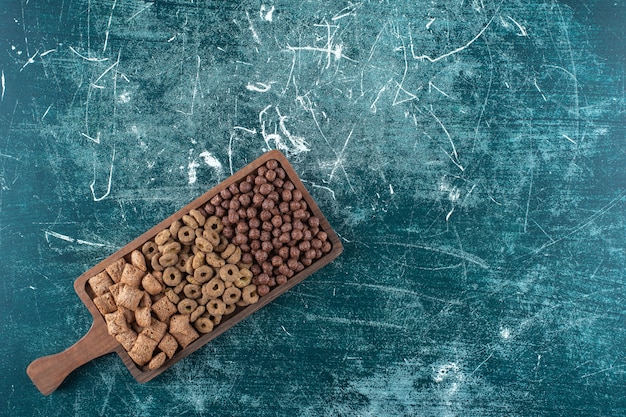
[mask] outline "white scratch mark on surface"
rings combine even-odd
[[[331,193],[331,196],[333,200],[336,200],[335,193],[332,189],[326,186],[319,185],[313,182],[300,179],[304,183],[309,183],[312,187],[316,188],[323,189]]]
[[[520,34],[519,32],[518,36],[527,37],[528,35],[526,30],[525,27],[524,27],[511,17],[509,16],[506,17],[513,22],[518,28],[520,30]]]
[[[353,132],[354,128],[355,127],[353,127],[350,132],[335,162],[332,170],[329,176],[329,182],[333,180],[332,179],[337,168],[341,165],[343,169],[343,156],[345,151]],[[345,168],[344,171],[345,173]]]
[[[264,20],[268,22],[272,22],[273,20],[273,14],[275,10],[275,6],[273,5],[268,9],[266,5],[262,4],[259,11],[259,16]]]
[[[90,184],[89,188],[90,187],[94,201],[97,202],[102,200],[107,197],[110,193],[111,189],[113,169],[114,165],[115,155],[115,147],[113,147],[109,173],[108,179],[107,188],[106,192],[100,197],[96,197],[94,187],[96,181],[95,170],[95,165],[94,168],[94,176],[93,180]]]
[[[411,44],[412,54],[414,59],[424,60],[425,59],[432,63],[439,61],[464,50],[474,43],[477,39],[478,40],[491,24],[495,16],[495,14],[484,27],[480,30],[478,34],[465,44],[455,49],[441,55],[435,58],[425,54],[417,56],[413,51],[412,42]]]
[[[419,249],[439,253],[461,259],[477,265],[484,269],[488,269],[490,268],[486,261],[477,256],[461,250],[447,247],[440,247],[418,244],[385,241],[375,242],[379,245],[398,246],[406,248]]]
[[[394,194],[394,190],[392,185],[390,183],[389,186],[390,195],[393,195]]]
[[[468,377],[471,376],[479,370],[487,361],[493,357],[493,352],[491,352],[489,356],[480,363],[468,376]]]
[[[292,337],[294,336],[288,332],[282,324],[281,326],[280,326],[283,331],[288,335]]]
[[[144,7],[138,11],[129,18],[127,19],[127,23],[134,19],[140,14],[142,13],[154,4],[154,2],[150,2]]]
[[[197,182],[197,168],[199,167],[199,163],[194,159],[189,161],[187,169],[188,179],[188,184],[191,185]]]
[[[51,49],[49,50],[45,51],[39,55],[41,56],[39,57],[43,57],[51,53],[56,52],[57,52],[57,49]]]
[[[185,112],[181,110],[175,110],[178,112],[188,116],[192,116],[194,113],[194,108],[198,89],[199,79],[200,68],[201,64],[201,60],[199,54],[195,57],[197,58],[196,73],[194,84],[193,88],[192,95],[190,110],[189,112]]]
[[[42,116],[41,120],[43,121],[52,107],[52,104],[48,106],[48,107]]]
[[[111,24],[112,22],[112,18],[114,10],[115,9],[117,0],[113,0],[113,2],[110,15],[109,16],[107,27],[105,31],[105,37],[103,49],[103,53],[106,52],[109,37]]]
[[[585,374],[580,377],[582,379],[588,378],[588,377],[602,373],[608,372],[613,370],[621,368],[626,367],[626,364],[622,364],[624,365],[612,366],[590,373]]]
[[[96,87],[103,88],[97,84],[106,74],[118,65],[120,61],[121,51],[121,49],[118,53],[117,60],[102,73],[96,80],[92,82],[92,86]]]
[[[98,131],[95,138],[86,134],[82,132],[80,132],[81,135],[86,138],[96,143],[96,144],[100,144],[100,139],[101,133]],[[47,115],[47,112],[46,113]],[[44,116],[45,118],[45,115]]]
[[[3,70],[2,69],[0,80],[1,78],[1,96],[0,101],[3,101],[5,93],[6,88],[5,79],[5,75]]]
[[[54,231],[48,230],[43,230],[46,241],[50,243],[49,237],[53,237],[65,241],[72,243],[76,243],[84,245],[92,246],[97,247],[106,247],[110,246],[110,245],[88,241],[80,239],[76,239],[69,236]]]
[[[545,95],[543,93],[539,86],[538,85],[536,77],[534,80],[534,84],[535,88],[539,91],[544,101],[547,101],[547,99]]]
[[[441,94],[448,98],[451,98],[448,94],[443,91],[433,84],[432,81],[429,81],[429,93],[431,93],[431,89],[435,89],[437,91]]]
[[[222,169],[222,165],[218,159],[209,152],[208,151],[204,151],[199,154],[199,155],[208,166],[213,168],[217,170],[221,170]]]
[[[259,37],[253,25],[252,20],[251,20],[248,12],[246,10],[246,17],[248,21],[249,25],[249,30],[251,31],[253,38],[256,43],[261,44],[260,38]]]
[[[258,82],[253,83],[255,84],[249,83],[246,85],[246,89],[250,91],[259,92],[263,93],[269,91],[271,88],[271,84],[269,84]]]
[[[452,149],[452,156],[450,157],[455,165],[462,171],[464,171],[463,167],[460,163],[456,147],[454,143],[450,134],[445,126],[441,121],[431,110],[427,109],[429,113],[437,122],[443,130],[447,137],[451,145]]]
[[[342,317],[324,316],[313,314],[306,314],[306,319],[312,321],[323,321],[351,326],[352,325],[358,325],[370,327],[383,328],[391,328],[395,329],[404,330],[405,328],[404,326],[396,325],[391,323],[375,321],[358,319],[351,319]]]
[[[256,135],[257,133],[256,129],[251,129],[240,126],[234,126],[233,129],[237,130],[241,130],[247,133],[251,133],[250,134]]]
[[[25,64],[23,65],[19,71],[20,72],[22,72],[26,67],[27,66],[34,63],[34,60],[36,56],[37,56],[39,51],[38,50],[32,55],[34,56],[29,57]]]
[[[578,143],[565,134],[561,135],[566,139],[572,143],[576,145]]]
[[[104,58],[88,57],[83,55],[77,51],[71,46],[69,46],[69,49],[75,54],[85,60],[91,62],[103,62],[108,61],[108,58]]]
[[[343,18],[349,16],[355,16],[356,14],[356,10],[361,7],[362,3],[358,3],[354,4],[351,3],[338,12],[338,13],[331,18],[332,22]]]
[[[431,28],[429,27],[435,22],[436,18],[431,18],[429,22],[427,23],[425,27],[427,30]]]

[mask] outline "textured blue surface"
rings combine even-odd
[[[0,69],[2,77],[0,108],[0,249],[1,275],[0,414],[10,416],[190,416],[194,415],[377,416],[617,416],[626,414],[626,277],[626,160],[624,108],[624,5],[598,1],[371,1],[245,2],[102,0],[11,0],[0,12]],[[41,396],[24,372],[31,360],[65,349],[81,337],[92,323],[88,312],[74,293],[72,283],[80,274],[259,155],[273,147],[284,151],[343,241],[346,250],[338,260],[149,383],[138,385],[116,355],[104,356],[75,371],[51,397]]]

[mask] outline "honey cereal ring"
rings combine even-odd
[[[237,264],[241,259],[242,253],[241,249],[238,247],[236,247],[235,252],[232,254],[226,259],[227,263],[233,264]]]
[[[206,253],[209,252],[213,252],[213,245],[206,239],[202,237],[196,237],[195,242],[195,246],[201,251]]]
[[[209,314],[204,316],[207,317],[213,322],[214,326],[220,325],[223,315],[213,315]]]
[[[143,245],[141,250],[147,260],[150,261],[154,255],[158,252],[158,246],[155,242],[150,240],[151,241],[148,241]]]
[[[230,304],[232,305],[227,305],[223,315],[225,316],[230,314],[234,312],[237,306],[235,305],[237,304]]]
[[[232,283],[238,288],[243,288],[251,284],[252,280],[252,274],[243,274],[241,269],[236,279]],[[245,270],[248,271],[249,273],[249,270]]]
[[[236,247],[235,245],[231,243],[232,244],[228,244],[226,248],[221,252],[221,255],[223,259],[227,259],[229,257],[236,251]]]
[[[256,285],[252,284],[250,284],[242,289],[242,299],[246,302],[250,304],[253,304],[259,301],[259,296],[257,292]]]
[[[220,243],[216,246],[214,247],[214,251],[222,253],[229,243],[229,241],[224,236],[220,236]]]
[[[172,237],[176,237],[177,236],[179,231],[182,226],[182,224],[180,220],[175,220],[170,226],[169,228],[170,234]]]
[[[189,213],[190,216],[193,217],[200,227],[204,226],[205,222],[206,222],[206,218],[200,211],[196,209],[192,209]]]
[[[164,268],[176,265],[178,261],[178,257],[177,253],[173,252],[166,252],[168,253],[163,253],[159,258],[158,263]]]
[[[196,253],[191,261],[192,267],[194,270],[199,268],[204,265],[205,265],[205,254],[201,251]]]
[[[193,324],[197,331],[201,333],[208,333],[212,331],[214,326],[213,322],[208,318],[206,317],[200,317]]]
[[[207,230],[211,230],[216,232],[219,233],[223,230],[224,225],[222,223],[221,219],[217,216],[212,216],[208,218],[207,218],[204,225],[204,229]]]
[[[225,310],[226,310],[226,305],[223,300],[217,299],[213,299],[208,302],[206,306],[206,310],[209,314],[214,315],[223,315]]]
[[[163,271],[164,268],[163,267],[159,262],[161,255],[160,253],[155,253],[152,258],[150,264],[151,262],[151,266],[154,271]]]
[[[162,276],[163,281],[167,286],[174,287],[181,283],[182,279],[182,272],[175,267],[171,266],[166,268],[163,272],[163,278]]]
[[[186,214],[182,216],[182,221],[186,226],[190,227],[195,230],[196,229],[200,226],[199,225],[197,221],[191,216]]]
[[[226,264],[220,268],[219,273],[221,279],[226,282],[234,282],[237,278],[239,275],[239,270],[237,266],[233,264]]]
[[[206,254],[205,259],[207,264],[213,267],[220,268],[225,265],[226,261],[220,257],[220,256],[213,252],[214,253],[210,253]]]
[[[222,296],[222,300],[223,300],[225,304],[230,305],[234,304],[241,299],[241,291],[239,288],[232,286],[233,287],[226,288]]]
[[[190,318],[190,322],[195,322],[201,315],[205,313],[206,309],[206,307],[202,305],[200,305],[191,313]]]
[[[186,225],[180,228],[177,235],[180,242],[184,244],[192,244],[196,237],[194,229]]]
[[[213,277],[214,273],[213,269],[209,266],[207,265],[203,265],[196,269],[195,269],[193,277],[194,277],[194,281],[198,283],[199,284],[203,284],[210,280]]]
[[[209,241],[210,244],[211,242],[211,245],[216,246],[220,243],[220,236],[218,232],[214,230],[207,229],[203,229],[202,237]]]
[[[202,289],[200,285],[188,283],[189,284],[186,284],[183,290],[184,294],[189,298],[194,299],[200,298],[202,294]]]
[[[177,308],[180,314],[188,314],[190,315],[197,307],[198,306],[196,301],[192,299],[186,298],[184,299],[183,299],[177,304]]]
[[[178,253],[180,252],[182,247],[180,243],[175,241],[171,241],[164,244],[159,247],[160,251],[164,254],[167,253]]]
[[[173,290],[176,294],[180,295],[183,291],[184,287],[189,283],[185,280],[187,279],[182,279],[180,283],[173,288]]]
[[[163,245],[168,242],[171,236],[171,233],[169,229],[164,229],[155,236],[154,240],[157,246],[158,245]]]
[[[182,272],[187,272],[187,264],[191,262],[189,262],[190,257],[189,254],[183,253],[182,253],[178,255],[178,261],[175,266],[178,269]]]
[[[202,295],[211,298],[216,298],[221,296],[225,290],[225,286],[223,281],[220,278],[216,277],[205,283],[202,287]]]

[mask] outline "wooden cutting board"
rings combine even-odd
[[[275,150],[263,155],[172,215],[138,237],[110,256],[81,275],[74,283],[75,291],[91,313],[94,320],[92,326],[84,337],[62,352],[42,357],[33,361],[27,368],[27,373],[38,389],[45,395],[52,393],[72,371],[92,360],[109,353],[117,352],[135,379],[141,383],[149,381],[259,309],[266,305],[336,258],[343,250],[341,242],[283,154]],[[177,353],[162,366],[156,370],[146,371],[141,369],[135,364],[126,351],[108,331],[104,318],[95,305],[87,290],[87,283],[90,278],[103,271],[108,266],[123,257],[129,262],[131,252],[142,247],[144,243],[152,239],[161,231],[190,211],[204,206],[211,198],[234,183],[238,183],[273,158],[285,171],[287,178],[292,181],[296,189],[301,191],[311,213],[320,219],[320,229],[326,232],[332,245],[332,250],[289,279],[286,284],[274,287],[268,294],[260,298],[257,303],[238,309],[216,326],[212,332],[205,334]]]

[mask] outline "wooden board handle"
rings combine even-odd
[[[44,395],[48,395],[58,388],[67,376],[74,370],[88,362],[103,355],[114,351],[119,344],[113,337],[108,334],[106,326],[102,323],[98,324],[94,323],[85,336],[64,351],[59,353],[39,358],[32,362],[27,369],[27,374],[35,385]]]

